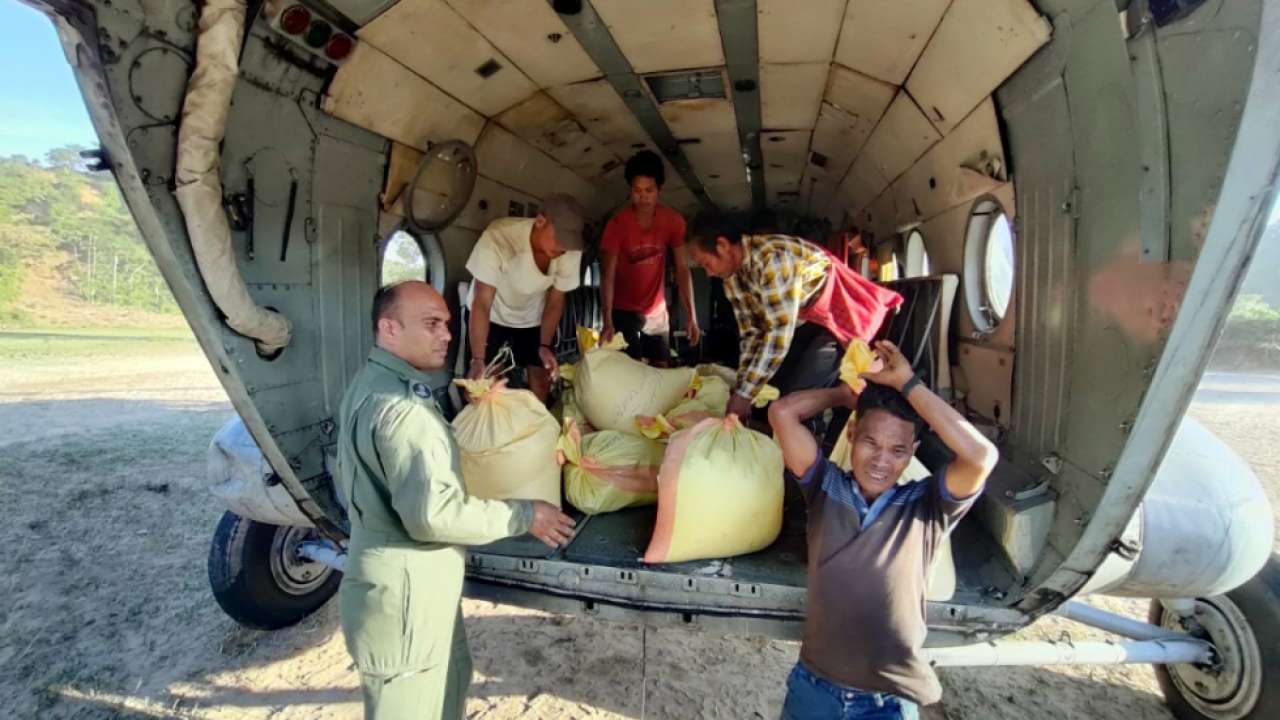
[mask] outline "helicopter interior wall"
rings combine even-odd
[[[1212,0],[1175,25],[1127,34],[1114,2],[998,0],[934,1],[934,12],[877,14],[873,2],[815,2],[802,22],[784,1],[758,2],[762,106],[779,128],[765,127],[763,181],[776,208],[862,227],[883,242],[907,226],[919,226],[936,270],[964,274],[964,231],[974,199],[990,194],[1016,222],[1016,292],[1003,323],[976,343],[966,309],[958,302],[953,334],[971,408],[982,414],[1006,407],[1005,460],[1057,497],[1045,551],[1025,582],[1034,585],[1060,569],[1096,512],[1179,303],[1232,148],[1249,76],[1262,3]],[[485,224],[497,216],[528,213],[548,191],[568,189],[600,220],[626,198],[620,162],[642,146],[662,151],[548,3],[524,5],[517,23],[482,0],[402,0],[393,7],[464,19],[420,27],[414,43],[360,33],[355,54],[334,73],[294,50],[260,17],[247,35],[222,164],[226,195],[246,194],[250,174],[255,184],[254,253],[250,257],[247,230],[236,230],[232,243],[254,299],[289,316],[296,330],[292,345],[275,361],[257,357],[252,342],[227,330],[208,306],[171,190],[176,133],[195,37],[187,6],[175,0],[139,6],[93,2],[110,107],[92,111],[113,116],[128,139],[116,152],[129,158],[146,192],[128,196],[147,233],[147,241],[235,404],[261,444],[273,443],[298,478],[320,478],[338,398],[372,341],[366,313],[377,281],[377,241],[397,221],[395,192],[429,143],[458,138],[474,143],[479,165],[476,190],[454,224],[440,233],[451,287],[465,278],[465,258]],[[640,4],[595,0],[592,4],[636,72],[659,74],[724,65],[713,0]],[[690,215],[701,191],[731,209],[752,195],[730,167],[742,168],[730,83],[724,99],[658,103],[663,122],[695,133],[672,152],[666,200]],[[1140,172],[1151,151],[1169,169],[1166,207],[1143,200],[1154,181]],[[474,71],[492,59],[509,91],[490,95]],[[675,33],[652,29],[652,17],[681,18]],[[443,59],[421,55],[436,41],[456,50]],[[1134,63],[1153,54],[1160,60],[1147,75]],[[814,86],[815,64],[829,66],[825,84]],[[795,121],[800,106],[812,112],[811,124]],[[66,14],[78,13],[69,3],[47,0]],[[1143,98],[1164,97],[1157,111]]]

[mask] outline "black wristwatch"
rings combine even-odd
[[[913,375],[911,379],[906,382],[902,387],[900,393],[905,399],[915,386],[923,383],[922,379],[917,375]]]

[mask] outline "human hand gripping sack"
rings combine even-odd
[[[530,534],[550,547],[555,548],[565,545],[572,539],[575,533],[573,519],[551,504],[544,501],[537,500],[532,501],[534,514],[529,530]]]
[[[897,346],[888,340],[882,340],[875,343],[874,351],[881,364],[879,369],[872,368],[860,373],[859,377],[872,382],[891,387],[900,392],[906,383],[914,377],[914,371],[909,362]]]

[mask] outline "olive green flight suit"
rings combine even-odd
[[[468,496],[461,477],[459,450],[450,426],[441,415],[422,373],[386,350],[376,347],[347,390],[341,406],[337,475],[340,492],[347,499],[352,533],[339,597],[341,621],[347,645],[361,677],[366,719],[461,719],[472,669],[460,609],[465,553],[463,545],[486,543],[527,532],[533,515],[529,501],[491,501]]]

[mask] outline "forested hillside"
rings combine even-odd
[[[19,156],[0,158],[0,322],[10,325],[28,320],[46,320],[28,317],[39,305],[86,306],[171,314],[178,311],[141,238],[110,173],[86,171],[76,146],[54,150],[38,161]]]

